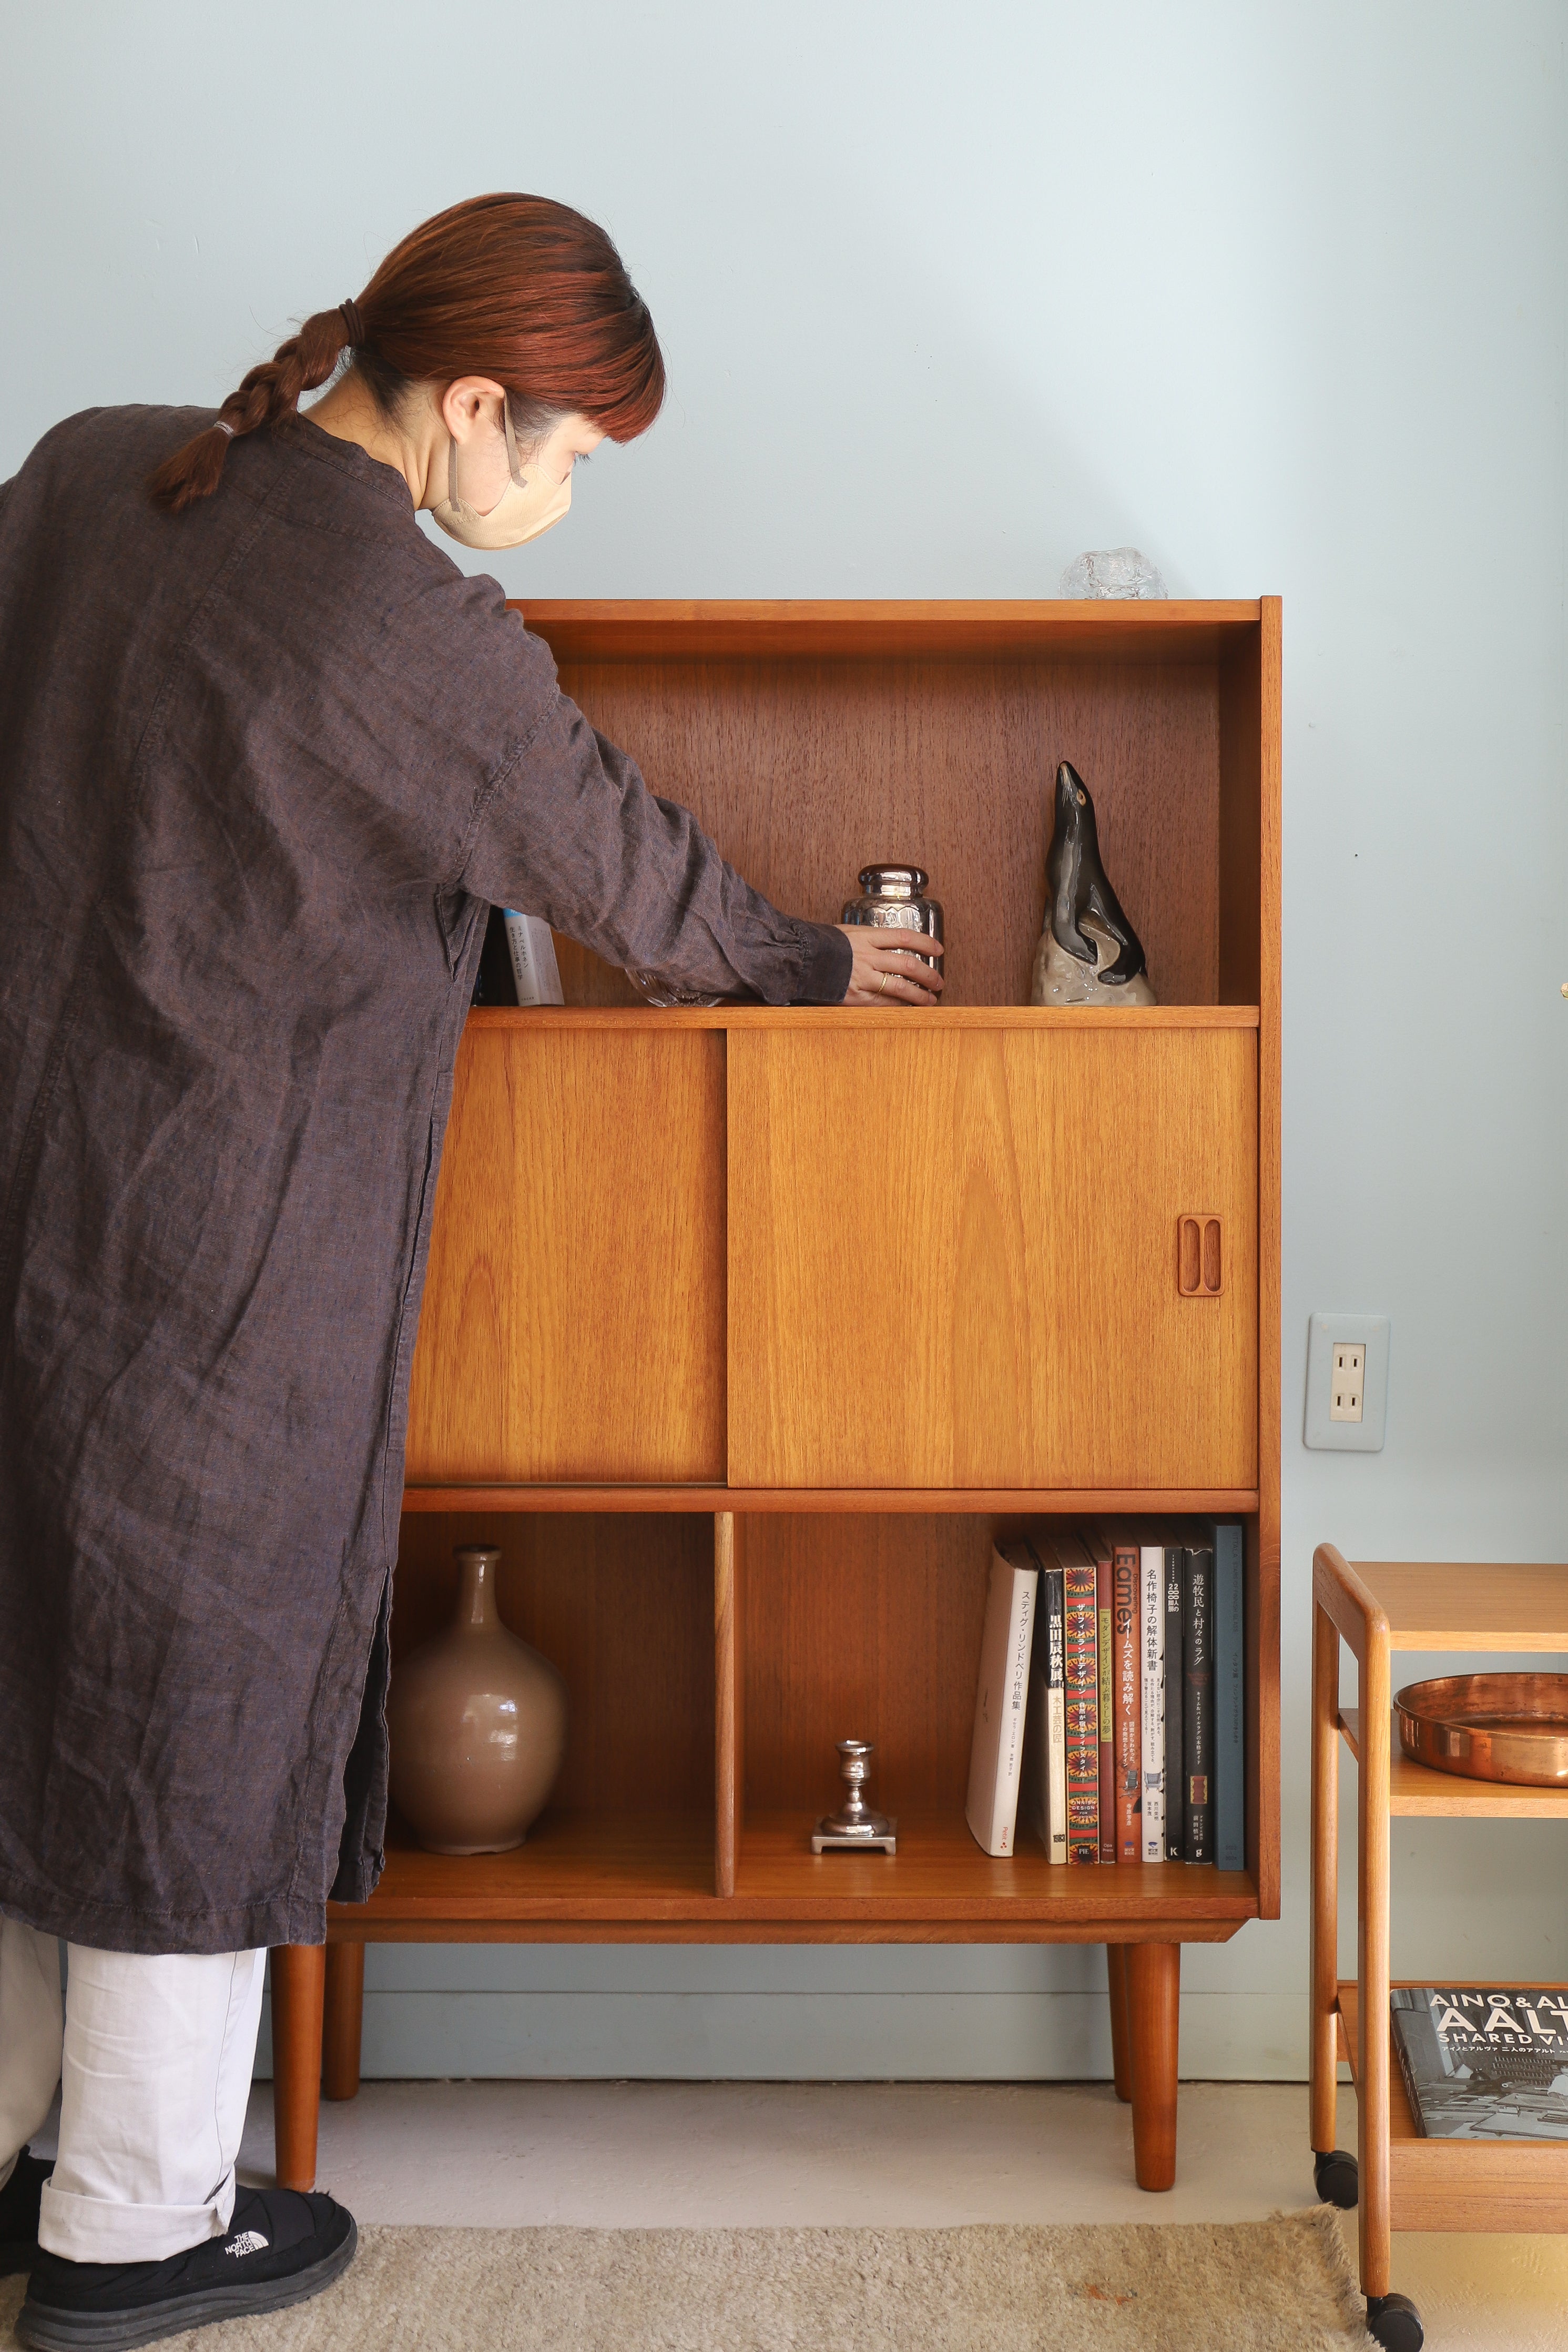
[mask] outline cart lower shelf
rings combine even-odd
[[[1389,2095],[1389,2224],[1394,2231],[1542,2232],[1568,2232],[1568,2140],[1481,2141],[1423,2137],[1409,2106],[1390,2029]],[[1358,2074],[1358,1986],[1353,1979],[1337,1987],[1337,2035],[1340,2058],[1350,2065],[1354,2082]]]

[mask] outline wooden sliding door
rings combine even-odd
[[[725,1478],[725,1039],[721,1030],[595,1027],[570,1020],[532,1025],[479,1015],[465,1026],[434,1216],[425,1306],[413,1373],[407,1475],[411,1483],[700,1482]]]
[[[1257,1484],[1257,1030],[1216,1010],[1189,1025],[925,1026],[921,1024],[735,1031],[728,1041],[729,1474],[732,1486],[1243,1488]]]

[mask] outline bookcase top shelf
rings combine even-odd
[[[530,629],[549,641],[559,661],[753,656],[796,657],[933,656],[1027,653],[1124,661],[1212,662],[1255,635],[1264,609],[1260,600],[655,601],[526,601],[517,605]]]
[[[1094,1006],[1039,1008],[1026,1005],[955,1005],[951,1007],[800,1006],[724,1003],[715,1006],[596,1006],[476,1007],[467,1017],[471,1025],[505,1030],[625,1030],[644,1034],[656,1026],[706,1030],[800,1030],[825,1034],[841,1034],[846,1028],[884,1028],[891,1036],[906,1034],[910,1023],[947,1034],[956,1031],[1074,1031],[1124,1028],[1165,1031],[1257,1030],[1260,1018],[1257,1005],[1211,1003],[1123,1008]]]

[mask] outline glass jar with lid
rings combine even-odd
[[[943,911],[940,903],[925,895],[930,876],[915,865],[889,863],[867,866],[858,876],[862,896],[844,904],[841,923],[907,929],[940,941],[944,940]],[[922,960],[934,965],[937,960],[927,956]]]

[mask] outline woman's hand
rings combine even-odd
[[[943,985],[942,972],[920,960],[925,956],[942,957],[943,944],[926,936],[890,927],[864,925],[840,925],[851,943],[852,959],[850,982],[842,1003],[849,1005],[901,1003],[930,1006],[936,1003]],[[919,939],[918,952],[901,941]]]

